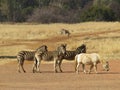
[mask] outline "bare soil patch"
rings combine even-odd
[[[74,62],[66,62],[66,61],[62,64],[63,72],[64,73],[54,73],[53,68],[53,61],[52,63],[48,62],[42,62],[40,67],[42,73],[32,73],[32,67],[33,63],[32,61],[30,62],[26,61],[24,66],[27,72],[28,73],[18,73],[17,70],[17,63],[16,59],[0,59],[0,90],[111,90],[116,89],[114,90],[119,90],[120,86],[120,67],[119,69],[120,61],[120,35],[119,37],[120,29],[120,23],[116,23],[112,22],[114,23],[84,23],[86,24],[60,25],[56,24],[50,25],[27,25],[29,26],[23,25],[14,25],[16,26],[10,25],[5,25],[1,26],[0,51],[0,56],[16,56],[17,52],[21,50],[34,50],[38,47],[44,44],[48,46],[48,50],[55,50],[55,47],[57,47],[59,43],[67,43],[67,50],[74,50],[80,45],[81,45],[84,41],[87,47],[87,53],[92,52],[97,52],[101,54],[102,53],[101,57],[103,57],[107,60],[110,60],[110,71],[108,72],[103,71],[102,68],[101,64],[98,65],[98,74],[95,74],[94,71],[90,74],[85,74],[81,72],[77,75],[74,71]],[[69,38],[65,36],[62,36],[57,33],[63,27],[67,29],[72,33]],[[89,68],[87,65],[87,69]]]
[[[25,62],[25,65],[24,65],[27,72],[28,73],[18,73],[17,70],[17,62],[13,62],[3,65],[0,66],[0,90],[111,90],[116,89],[114,90],[119,90],[120,86],[120,67],[119,69],[120,61],[118,60],[114,60],[110,61],[110,71],[108,72],[103,71],[100,63],[98,66],[98,74],[95,74],[94,71],[90,74],[85,74],[82,72],[81,72],[78,74],[77,75],[74,71],[74,62],[64,62],[62,65],[62,67],[64,71],[63,73],[54,73],[53,68],[53,63],[42,62],[41,65],[41,72],[43,73],[32,73],[32,66],[33,62]],[[87,68],[88,70],[88,65]]]

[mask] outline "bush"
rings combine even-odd
[[[55,7],[48,7],[50,8],[47,7],[45,8],[43,8],[39,9],[39,8],[35,10],[33,14],[30,16],[29,17],[27,21],[29,22],[33,22],[46,23],[57,23],[55,22],[64,23],[69,23],[78,22],[77,15],[74,10],[69,11],[61,8]]]
[[[86,11],[82,13],[81,17],[81,21],[114,21],[115,20],[115,16],[112,10],[109,8],[101,7],[96,6],[92,7]]]

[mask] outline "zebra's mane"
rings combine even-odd
[[[39,47],[35,50],[37,51],[43,49],[43,48],[47,50],[47,46],[45,45],[43,45]]]
[[[76,48],[76,50],[75,50],[77,54],[84,53],[86,53],[86,46],[87,45],[83,44],[82,45]]]

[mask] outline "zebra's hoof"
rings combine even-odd
[[[78,70],[77,72],[76,70],[76,74],[79,74]]]
[[[98,74],[98,72],[95,73]]]
[[[64,71],[60,70],[61,73]]]
[[[18,73],[21,73],[21,71],[18,71]]]
[[[91,72],[88,72],[89,75]]]
[[[56,73],[58,73],[57,69],[55,72]]]
[[[23,72],[26,73],[26,71]]]
[[[36,73],[41,73],[41,71],[36,71]]]

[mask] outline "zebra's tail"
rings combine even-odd
[[[76,55],[75,58],[75,73],[77,69],[77,59],[78,55]]]

